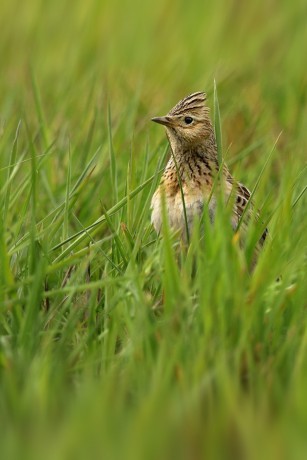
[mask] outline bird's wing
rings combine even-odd
[[[243,215],[246,222],[253,216],[259,221],[259,213],[254,210],[253,202],[251,200],[251,192],[243,184],[238,182],[236,185],[236,192],[234,210],[239,222]],[[268,231],[266,227],[259,241],[259,242],[262,245],[267,237]]]
[[[236,211],[239,217],[241,217],[245,211],[246,207],[250,200],[251,196],[251,194],[249,190],[241,183],[237,183],[236,192],[236,196],[235,205]],[[252,203],[250,203],[249,206],[252,210]]]

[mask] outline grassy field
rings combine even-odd
[[[307,79],[305,51],[307,7],[304,1],[212,2],[98,0],[80,1],[1,1],[0,158],[0,456],[4,459],[199,459],[203,458],[264,459],[305,459],[307,454],[307,330],[306,323],[307,219],[306,215]],[[240,251],[228,227],[227,213],[221,206],[214,227],[207,226],[205,240],[194,231],[189,248],[181,247],[165,226],[163,238],[158,239],[150,224],[150,200],[168,155],[164,130],[150,122],[151,117],[165,114],[179,99],[194,91],[206,90],[214,118],[214,79],[218,90],[224,157],[235,177],[255,191],[254,198],[271,235],[252,275],[247,266],[258,229],[251,226],[245,249]]]

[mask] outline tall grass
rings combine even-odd
[[[283,458],[300,459],[306,456],[307,370],[306,288],[306,81],[302,45],[307,38],[304,20],[306,9],[302,2],[248,2],[241,6],[231,2],[152,2],[50,2],[31,0],[25,3],[2,1],[0,52],[4,70],[0,82],[0,425],[1,458],[142,458]],[[244,249],[229,228],[228,210],[220,203],[215,223],[211,226],[205,213],[203,224],[193,230],[188,246],[182,246],[165,222],[159,238],[150,226],[150,201],[167,158],[167,142],[160,128],[149,124],[150,117],[164,114],[178,99],[195,90],[206,90],[219,143],[219,151],[237,179],[247,184],[261,213],[261,223],[250,225]],[[271,234],[253,273],[248,269],[255,243],[267,223]]]

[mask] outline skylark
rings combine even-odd
[[[253,205],[250,201],[251,196],[250,192],[244,185],[233,178],[225,164],[220,168],[218,161],[216,138],[209,115],[209,109],[206,105],[206,94],[202,92],[196,92],[186,97],[173,107],[166,116],[153,118],[152,121],[165,126],[172,153],[164,171],[160,184],[153,196],[151,204],[152,214],[151,220],[155,230],[159,233],[162,226],[162,200],[165,200],[166,211],[171,229],[179,230],[183,239],[190,233],[195,216],[201,216],[207,203],[210,220],[213,221],[216,213],[217,201],[217,191],[222,190],[226,200],[232,203],[231,222],[232,227],[236,232],[242,215],[244,217],[241,228],[245,228],[245,224],[252,215],[257,218],[257,213],[253,209]],[[258,243],[258,247],[262,247],[267,235],[267,229],[265,229]],[[217,185],[216,179],[220,185],[220,189]]]

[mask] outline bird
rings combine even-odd
[[[227,202],[231,202],[231,226],[236,233],[240,226],[240,233],[244,232],[248,221],[253,214],[259,220],[258,212],[254,208],[251,198],[251,193],[246,186],[234,179],[225,163],[219,165],[216,137],[210,117],[210,110],[206,103],[207,97],[205,92],[194,92],[178,102],[165,116],[151,118],[152,121],[165,127],[168,140],[172,152],[164,171],[159,185],[151,200],[151,221],[156,232],[160,234],[162,228],[163,216],[165,211],[171,229],[179,232],[182,239],[186,241],[191,233],[194,219],[201,218],[205,208],[209,214],[210,221],[214,222],[217,206],[217,192],[221,189]],[[258,248],[262,247],[269,231],[265,228],[257,244]]]

